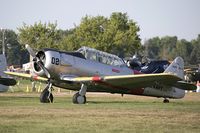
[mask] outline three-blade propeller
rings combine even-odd
[[[41,59],[40,58],[36,56],[36,54],[31,47],[27,44],[25,45],[27,46],[25,46],[29,53],[33,58],[33,61],[38,64],[38,65],[44,72],[48,79],[52,78],[51,77],[50,74],[46,68],[45,68],[44,64],[43,64]]]

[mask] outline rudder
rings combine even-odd
[[[182,57],[176,57],[174,60],[164,72],[165,73],[170,73],[175,75],[182,79],[184,79],[184,59],[183,61]]]
[[[4,77],[5,76],[4,71],[6,70],[7,64],[5,56],[1,54],[0,57],[0,77]]]

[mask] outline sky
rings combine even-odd
[[[200,34],[200,0],[0,0],[0,28],[7,29],[14,29],[17,33],[17,28],[21,27],[25,23],[32,26],[36,22],[43,22],[41,23],[49,22],[53,23],[57,22],[59,28],[64,30],[74,28],[74,25],[79,25],[82,17],[87,15],[92,16],[102,15],[103,16],[108,17],[114,12],[118,12],[127,13],[130,19],[134,20],[140,28],[140,32],[139,33],[140,37],[143,41],[156,36],[162,37],[167,36],[176,36],[180,39],[185,39],[189,41],[197,38],[198,34]]]

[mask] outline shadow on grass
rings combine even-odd
[[[38,99],[38,97],[32,96],[19,96],[21,97],[17,96],[4,96],[2,97],[1,95],[0,99],[6,100],[7,99],[12,100],[16,99],[14,100],[19,99],[19,100],[22,99]]]
[[[147,103],[152,103],[154,102],[149,102],[143,101],[145,102],[141,101],[87,101],[88,104],[133,104],[144,103],[142,104]]]
[[[152,106],[168,107],[175,106],[187,106],[191,104],[189,103],[188,103],[180,101],[170,101],[170,103],[163,103],[163,101],[161,100],[157,100],[153,101],[155,100],[146,101],[145,99],[145,101],[139,100],[141,101],[136,100],[138,101],[114,101],[113,100],[111,101],[107,100],[109,101],[90,101],[92,100],[86,102],[89,104],[94,104],[98,105],[102,104],[106,105],[104,104],[111,105],[109,104],[117,105],[121,104],[122,105],[132,105],[136,106],[134,105],[141,106],[139,105]]]

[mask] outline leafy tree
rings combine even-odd
[[[192,44],[184,39],[177,41],[175,50],[174,57],[179,56],[181,56],[183,58],[186,65],[189,65],[190,61],[190,55],[193,48]]]
[[[151,58],[156,59],[162,59],[173,60],[175,57],[180,56],[183,58],[186,65],[195,64],[199,63],[200,61],[200,54],[199,50],[200,46],[200,34],[197,39],[190,42],[185,40],[186,39],[178,40],[176,36],[173,37],[167,36],[160,39],[159,37],[155,37],[146,41],[144,45],[145,47],[146,55]]]
[[[39,23],[35,23],[32,27],[32,25],[26,25],[25,22],[21,28],[18,28],[19,32],[19,40],[21,44],[28,44],[32,47],[36,49],[40,49],[45,47],[52,48],[56,48],[60,47],[58,46],[61,36],[59,30],[56,29],[57,25],[56,22],[54,25],[53,23],[43,24],[40,21]]]
[[[128,20],[128,17],[126,13],[125,14],[119,13],[113,13],[110,18],[110,22],[109,25],[110,29],[109,34],[110,32],[113,37],[112,42],[113,40],[112,47],[112,52],[115,53],[119,53],[118,55],[122,57],[125,56],[130,56],[132,55],[141,48],[140,41],[141,41],[137,33],[140,29],[139,28],[133,20]]]
[[[26,61],[27,58],[23,58],[25,57],[21,55],[24,53],[21,51],[21,47],[18,41],[17,40],[17,35],[13,30],[5,29],[4,32],[5,41],[4,44],[5,42],[6,53],[7,61],[8,65],[20,65],[24,62],[22,61]],[[2,30],[0,33],[1,39],[2,37]],[[3,49],[1,48],[0,48],[1,51]]]
[[[148,40],[144,43],[145,49],[145,56],[149,57],[147,58],[155,59],[159,59],[160,58],[159,55],[161,48],[160,50],[161,45],[160,47],[161,42],[159,41],[161,41],[159,37],[155,37],[153,38]]]
[[[177,38],[175,35],[174,37],[166,36],[167,37],[158,38],[160,37],[155,37],[146,41],[144,45],[145,45],[145,50],[148,57],[154,59],[164,59],[173,60],[175,52],[177,40]]]
[[[93,17],[87,16],[83,17],[80,24],[80,25],[76,27],[72,31],[72,33],[65,37],[62,42],[62,47],[64,47],[68,49],[69,50],[74,50],[80,47],[81,46],[87,46],[99,49],[108,52],[116,54],[122,57],[126,56],[130,56],[134,54],[136,50],[140,49],[141,46],[140,41],[139,35],[137,33],[139,30],[139,28],[133,20],[129,20],[127,14],[125,13],[114,13],[109,17],[111,18],[106,18],[102,16]]]
[[[193,49],[190,56],[190,60],[191,62],[189,63],[194,64],[200,64],[200,33],[197,38],[198,39],[192,40]]]
[[[160,58],[163,59],[173,60],[174,58],[174,51],[176,47],[177,39],[177,37],[176,36],[172,37],[168,36],[164,36],[166,37],[161,38],[161,45]]]

